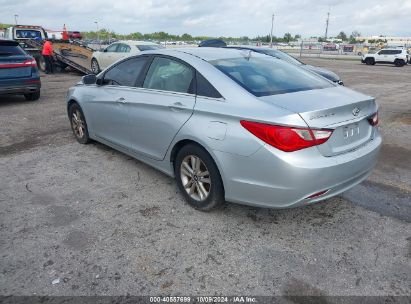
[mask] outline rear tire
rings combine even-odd
[[[69,108],[68,112],[71,126],[74,135],[78,142],[82,144],[88,144],[90,141],[88,130],[86,122],[85,117],[81,108],[77,103],[73,103]]]
[[[24,94],[25,99],[28,101],[34,101],[39,99],[40,97],[40,91],[37,91],[37,92],[26,94]]]
[[[100,69],[98,62],[94,57],[91,62],[91,69],[94,74],[96,74],[100,73],[101,70]]]
[[[404,66],[405,64],[404,60],[400,59],[396,59],[394,62],[395,66],[400,67]]]
[[[366,64],[369,65],[374,65],[375,63],[375,62],[374,58],[366,58],[365,61]]]
[[[38,69],[42,71],[43,72],[47,71],[46,70],[46,64],[43,56],[41,55],[37,56],[36,55],[35,59],[37,63]]]
[[[188,144],[180,149],[175,160],[175,175],[179,189],[187,202],[196,209],[203,211],[209,211],[215,208],[224,202],[224,189],[221,177],[218,169],[214,161],[207,151],[195,144]]]

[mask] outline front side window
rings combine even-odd
[[[167,58],[159,57],[155,57],[149,69],[146,77],[143,84],[144,89],[145,88],[166,91],[178,92],[183,93],[188,93],[191,86],[194,74],[191,68],[181,63]]]
[[[142,72],[147,61],[147,57],[138,57],[136,58],[128,59],[116,65],[106,72],[104,76],[103,84],[110,85],[127,86],[131,87],[135,86],[135,85],[140,74]]]
[[[377,54],[381,55],[385,55],[389,54],[389,51],[385,50],[382,50]]]
[[[264,56],[251,52],[248,56],[235,58],[222,59],[210,61],[210,63],[248,91],[258,97],[263,96],[325,88],[333,87],[334,85],[316,74],[306,71],[299,67],[286,62],[280,59]]]
[[[125,44],[119,44],[118,49],[117,47],[117,52],[124,53],[130,52],[131,49],[130,46],[129,46]]]
[[[111,45],[107,47],[106,52],[116,52],[116,50],[118,46],[118,44],[115,44]]]

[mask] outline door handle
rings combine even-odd
[[[173,105],[169,106],[170,109],[174,111],[180,111],[185,109],[186,108],[185,105],[180,102],[175,102]]]
[[[126,102],[125,98],[121,97],[115,101],[118,103],[126,103]]]

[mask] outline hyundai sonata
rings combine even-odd
[[[69,90],[67,97],[67,108],[72,129],[77,140],[84,144],[93,139],[136,158],[175,178],[183,196],[194,207],[201,210],[210,210],[225,200],[249,205],[279,208],[307,205],[337,195],[366,179],[375,164],[382,140],[377,127],[378,122],[377,105],[373,98],[333,83],[317,75],[282,60],[248,50],[212,48],[194,48],[173,50],[154,50],[116,62],[98,75],[84,75],[82,82]]]

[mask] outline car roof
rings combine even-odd
[[[130,45],[157,45],[159,44],[149,41],[143,41],[127,40],[120,40],[115,42],[112,44],[117,43],[124,43]]]
[[[154,51],[149,51],[144,53],[152,53],[170,55],[176,55],[179,53],[183,53],[191,55],[207,61],[232,58],[244,57],[246,54],[244,50],[232,48],[208,47],[195,47],[191,48],[186,48],[166,49],[162,49]],[[253,53],[253,56],[261,56],[265,57],[266,56],[258,53]]]

